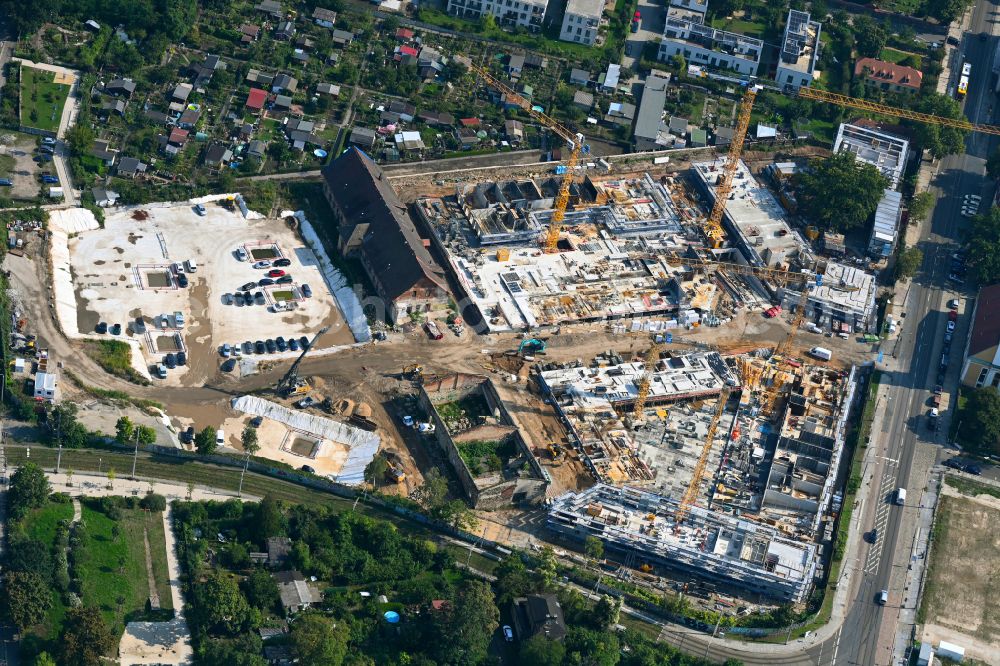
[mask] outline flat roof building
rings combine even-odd
[[[786,90],[796,90],[800,87],[809,85],[819,74],[816,69],[821,47],[820,35],[821,31],[821,23],[812,20],[807,12],[790,9],[788,15],[775,77],[776,82]]]
[[[696,506],[690,508],[684,522],[676,522],[678,500],[628,486],[619,488],[605,484],[599,484],[579,493],[567,493],[554,499],[547,517],[547,527],[558,534],[581,541],[590,535],[600,539],[607,550],[622,556],[633,555],[655,566],[707,578],[712,581],[787,602],[801,602],[806,600],[812,588],[819,559],[816,545],[792,540],[768,525],[714,513]]]
[[[644,84],[633,132],[636,150],[641,151],[654,150],[666,147],[667,143],[667,129],[663,121],[664,110],[669,82],[669,77],[661,77],[650,74]]]
[[[540,32],[547,5],[549,0],[447,0],[447,13],[471,20],[477,20],[487,13],[494,16],[501,27],[508,28],[522,27],[534,32]]]
[[[564,41],[593,45],[596,41],[598,34],[598,29],[604,6],[604,0],[568,0],[560,33],[560,39]]]
[[[811,289],[806,302],[806,319],[825,329],[843,330],[844,325],[848,332],[867,332],[875,322],[875,299],[877,288],[875,275],[859,268],[830,261],[826,264],[822,279],[822,284]],[[800,300],[801,292],[789,287],[783,291],[782,307],[791,311],[795,309]]]
[[[808,247],[806,241],[789,225],[783,208],[771,192],[756,180],[744,162],[740,161],[732,183],[733,190],[726,207],[723,224],[731,240],[738,249],[748,264],[755,266],[786,266],[794,259],[803,259]],[[715,198],[715,188],[725,163],[725,156],[713,161],[692,164],[696,182],[712,203]]]
[[[834,152],[845,151],[853,153],[860,162],[873,165],[885,176],[889,179],[893,189],[897,188],[905,170],[908,155],[909,141],[897,135],[867,125],[843,123],[839,127],[833,148]]]
[[[719,70],[731,70],[744,75],[753,76],[757,74],[764,45],[762,40],[713,28],[703,24],[703,13],[674,6],[669,9],[658,54],[658,60],[668,61],[675,55],[682,55],[689,64]]]

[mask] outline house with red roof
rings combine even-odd
[[[922,83],[922,72],[912,67],[867,57],[858,60],[855,66],[855,77],[861,80],[867,87],[886,92],[910,94],[914,94],[919,91]]]
[[[177,127],[172,128],[168,138],[168,143],[178,146],[183,146],[187,141],[189,134],[188,130]]]
[[[414,38],[414,31],[410,29],[401,27],[397,29],[395,35],[396,39],[404,41],[408,41]]]
[[[463,127],[470,128],[476,128],[480,127],[481,123],[480,118],[463,118],[458,121]]]
[[[973,309],[972,322],[966,347],[961,375],[961,381],[964,385],[972,387],[1000,387],[1000,283],[981,288]]]
[[[408,64],[415,62],[419,54],[419,50],[411,46],[406,45],[402,45],[395,48],[394,60],[397,62],[404,62]]]
[[[246,103],[246,107],[254,111],[258,111],[262,110],[267,99],[267,92],[264,90],[256,88],[252,88],[249,93]]]

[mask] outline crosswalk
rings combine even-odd
[[[877,535],[874,543],[868,552],[864,568],[865,574],[874,574],[877,570],[884,545],[888,518],[893,505],[885,499],[895,490],[896,479],[894,474],[887,470],[883,473],[876,499],[878,503],[873,526]],[[887,467],[894,465],[895,461],[888,461]]]

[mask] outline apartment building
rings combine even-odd
[[[872,58],[860,58],[855,65],[855,77],[861,80],[865,86],[886,92],[909,94],[914,94],[918,92],[922,83],[922,73],[915,68]]]
[[[816,68],[819,56],[821,24],[811,19],[808,13],[793,9],[789,11],[775,78],[776,82],[787,90],[796,90],[800,87],[809,86],[817,76]]]
[[[477,20],[487,13],[495,17],[499,25],[506,28],[521,27],[534,32],[540,32],[547,5],[547,0],[448,0],[447,9],[448,13],[466,19]]]
[[[724,69],[747,75],[756,75],[764,46],[761,40],[703,25],[703,13],[674,5],[669,8],[658,56],[661,61],[667,61],[675,55],[681,54],[688,63],[714,69]]]
[[[599,23],[603,10],[604,4],[603,0],[568,0],[560,34],[560,40],[592,45],[597,41]]]

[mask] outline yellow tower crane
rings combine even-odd
[[[543,112],[535,109],[529,101],[509,86],[493,76],[483,67],[474,65],[470,68],[477,73],[488,85],[504,95],[508,102],[512,102],[527,112],[530,116],[565,140],[571,153],[564,163],[565,170],[563,174],[549,226],[543,238],[543,248],[545,252],[551,253],[556,251],[568,203],[575,170],[581,154],[587,150],[582,133],[573,132],[554,119]]]
[[[637,420],[641,419],[643,414],[650,390],[651,386],[652,376],[655,371],[662,345],[658,343],[654,343],[647,352],[644,362],[644,372],[637,386],[638,391],[633,413],[633,418]]]
[[[731,392],[730,387],[724,387],[718,399],[718,403],[709,426],[707,434],[700,456],[692,473],[692,477],[675,514],[675,520],[679,522],[683,521],[690,509],[697,499],[698,493],[719,424]]]
[[[759,87],[754,85],[749,85],[746,90],[741,101],[739,115],[725,164],[716,185],[716,198],[711,212],[706,222],[705,232],[714,248],[721,245],[724,235],[721,224],[725,210],[727,201],[732,190],[732,182],[739,165],[741,157],[746,134],[749,126],[753,106]]]

